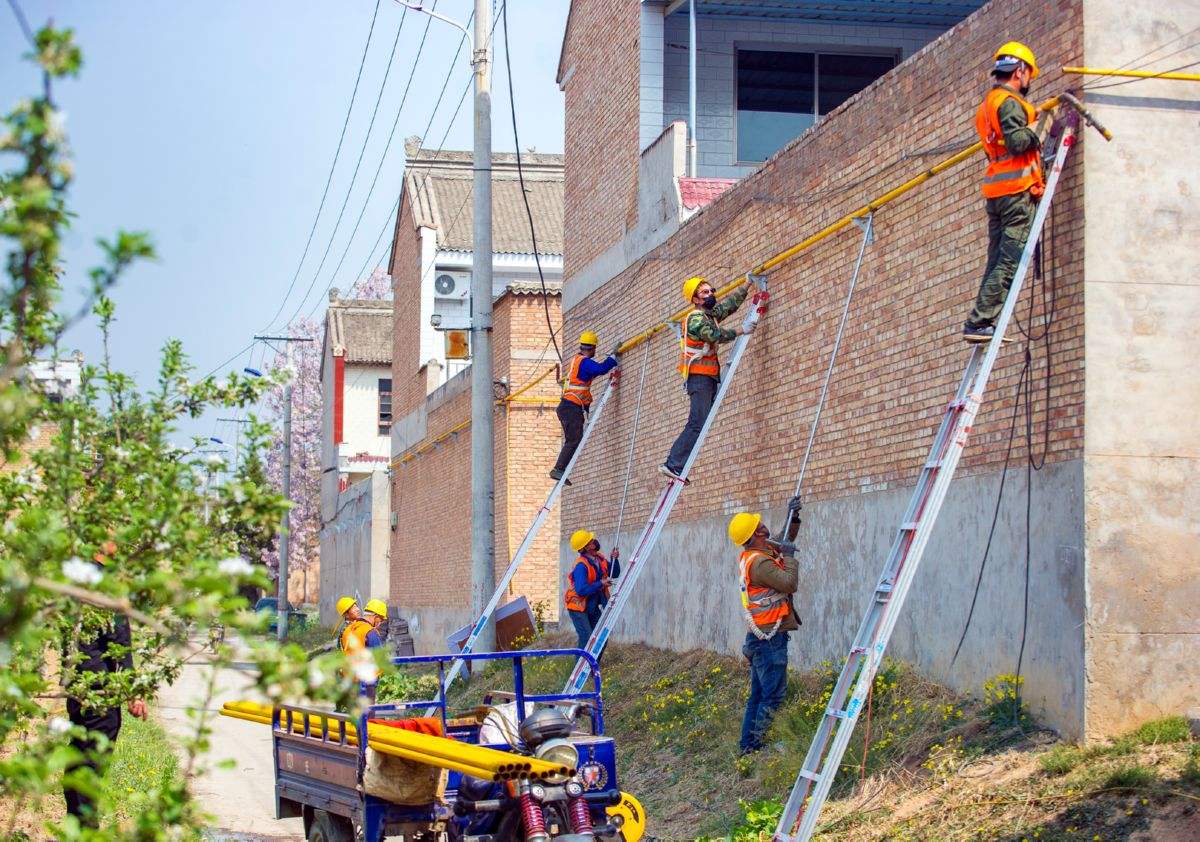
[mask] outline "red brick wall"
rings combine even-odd
[[[610,336],[631,336],[681,307],[679,283],[693,273],[725,282],[947,156],[921,151],[973,136],[973,113],[987,86],[991,54],[999,43],[1015,38],[1032,44],[1044,68],[1033,95],[1039,99],[1066,87],[1056,68],[1081,59],[1081,4],[1018,1],[988,6],[914,56],[881,82],[856,97],[682,228],[674,237],[567,313],[567,336],[586,326]],[[877,213],[875,245],[870,246],[806,482],[806,499],[817,500],[912,484],[968,356],[958,335],[983,270],[987,242],[985,214],[978,186],[984,161],[981,156],[941,175]],[[791,496],[860,236],[850,227],[770,274],[773,307],[750,348],[675,514],[675,521],[722,516],[733,506],[780,505]],[[626,356],[624,392],[576,470],[589,481],[569,489],[564,501],[564,525],[589,520],[591,529],[611,528],[616,521],[642,356],[651,354],[626,525],[642,516],[662,485],[655,471],[686,417],[686,400],[674,369],[678,347],[665,332]],[[1080,457],[1083,417],[1081,168],[1077,157],[1062,180],[1049,230],[1055,291],[1049,461]],[[589,149],[611,149],[623,161],[625,126],[596,126],[593,138],[573,138],[571,128],[594,118],[589,104],[610,90],[612,79],[578,72],[567,92],[567,249],[588,254],[596,235],[581,232],[582,220],[607,220],[611,191],[578,190]],[[1002,463],[1023,345],[1015,343],[1002,354],[961,471],[975,473],[996,469]],[[625,26],[576,14],[574,48],[610,57],[616,51],[601,34]],[[1040,324],[1045,301],[1026,292],[1018,312]],[[1046,359],[1038,354],[1033,381],[1041,388]],[[1047,405],[1040,390],[1034,396],[1037,425]],[[614,4],[581,3],[590,13]],[[636,11],[623,6],[621,16],[636,21]],[[1016,447],[1014,466],[1026,455]]]
[[[622,237],[627,225],[635,222],[638,161],[640,0],[572,0],[570,25],[565,46],[564,69],[575,68],[564,87],[566,107],[564,142],[566,174],[564,230],[566,271],[577,271]]]
[[[419,313],[421,271],[420,258],[420,238],[418,229],[413,225],[409,194],[404,191],[398,213],[390,270],[393,281],[394,315],[393,346],[393,418],[400,419],[421,405],[425,398],[426,390],[424,377],[416,377],[420,359],[420,336]]]

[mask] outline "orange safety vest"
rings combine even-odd
[[[375,627],[360,618],[349,623],[342,632],[340,639],[340,647],[343,653],[347,654],[365,648],[367,635]]]
[[[744,550],[739,557],[741,600],[747,624],[751,631],[761,639],[768,639],[774,636],[783,620],[788,616],[790,609],[788,595],[767,587],[752,584],[750,578],[751,567],[758,559],[770,559],[779,569],[784,569],[782,559],[759,550]]]
[[[585,358],[582,354],[578,354],[572,359],[563,383],[563,389],[562,398],[585,408],[590,406],[592,402],[591,381],[585,381],[579,378],[579,370],[582,362]]]
[[[998,112],[1000,105],[1010,97],[1016,99],[1025,111],[1028,125],[1032,126],[1036,118],[1036,108],[1008,86],[996,85],[988,93],[976,113],[976,129],[989,160],[982,186],[983,195],[988,198],[994,198],[1022,193],[1028,190],[1034,197],[1041,197],[1045,186],[1040,149],[1032,148],[1020,154],[1011,154],[1007,152]]]
[[[599,561],[598,568],[586,555],[581,555],[577,560],[576,565],[572,567],[572,572],[580,563],[584,564],[587,572],[587,581],[589,585],[601,578],[607,577],[609,569],[608,560],[601,554],[596,554]],[[565,596],[565,605],[568,611],[586,612],[587,608],[587,601],[586,597],[581,596],[575,591],[571,574],[568,572]],[[609,597],[609,589],[606,585],[604,589],[605,598]]]
[[[698,314],[705,315],[704,310],[694,309],[686,315],[682,322],[681,351],[681,359],[678,369],[681,375],[686,378],[691,374],[705,375],[718,377],[720,369],[717,353],[717,345],[692,338],[689,334],[688,326],[692,316]]]

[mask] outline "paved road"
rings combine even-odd
[[[215,818],[208,837],[215,842],[257,842],[261,840],[301,840],[303,836],[302,822],[299,818],[280,820],[274,819],[274,787],[270,731],[268,727],[216,715],[212,721],[210,760],[212,764],[224,759],[232,759],[235,765],[229,769],[214,768],[192,783],[192,792],[203,809]],[[201,652],[185,665],[177,682],[162,693],[151,711],[171,734],[187,734],[194,725],[187,711],[202,702],[213,668]],[[248,688],[253,681],[246,672],[235,669],[222,669],[216,677],[216,692],[211,705],[216,710],[227,700],[253,697]]]

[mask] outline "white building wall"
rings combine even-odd
[[[334,392],[334,360],[331,346],[326,337],[323,351],[324,357],[320,387],[322,405],[321,436],[321,464],[323,469],[338,467],[338,450],[333,440]],[[333,470],[322,470],[321,497],[322,519],[326,520],[332,516],[335,508],[338,486],[338,472]]]
[[[698,175],[704,177],[740,178],[758,168],[758,163],[739,165],[736,159],[736,49],[826,48],[878,48],[882,51],[897,51],[900,62],[943,33],[943,28],[910,26],[741,20],[703,16],[697,18],[697,115]],[[642,71],[643,124],[641,128],[643,148],[673,120],[689,120],[688,87],[688,17],[678,12],[666,19],[660,44],[663,57],[661,120],[650,135],[645,103],[652,92],[653,77],[644,67]],[[643,6],[643,39],[649,28],[644,17],[659,10]],[[643,64],[654,50],[644,43],[642,50]]]
[[[643,150],[657,139],[667,123],[664,117],[664,21],[662,8],[643,4],[641,10],[640,67],[640,105],[639,148]]]
[[[389,568],[390,492],[387,473],[379,472],[352,485],[337,496],[335,511],[327,520],[320,534],[321,546],[320,589],[319,607],[321,625],[334,628],[339,621],[336,611],[336,600],[345,594],[364,602],[372,597],[387,600],[389,593]]]
[[[378,379],[391,377],[391,369],[387,366],[373,366],[357,364],[346,364],[345,371],[343,421],[343,443],[339,449],[343,456],[351,456],[361,453],[377,456],[386,457],[390,455],[390,434],[380,435],[378,429]]]

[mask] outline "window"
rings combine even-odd
[[[765,160],[828,113],[895,66],[895,56],[754,50],[739,50],[737,54],[737,161],[758,162]]]
[[[390,378],[379,378],[378,383],[378,429],[379,435],[389,435],[392,423],[392,382]]]

